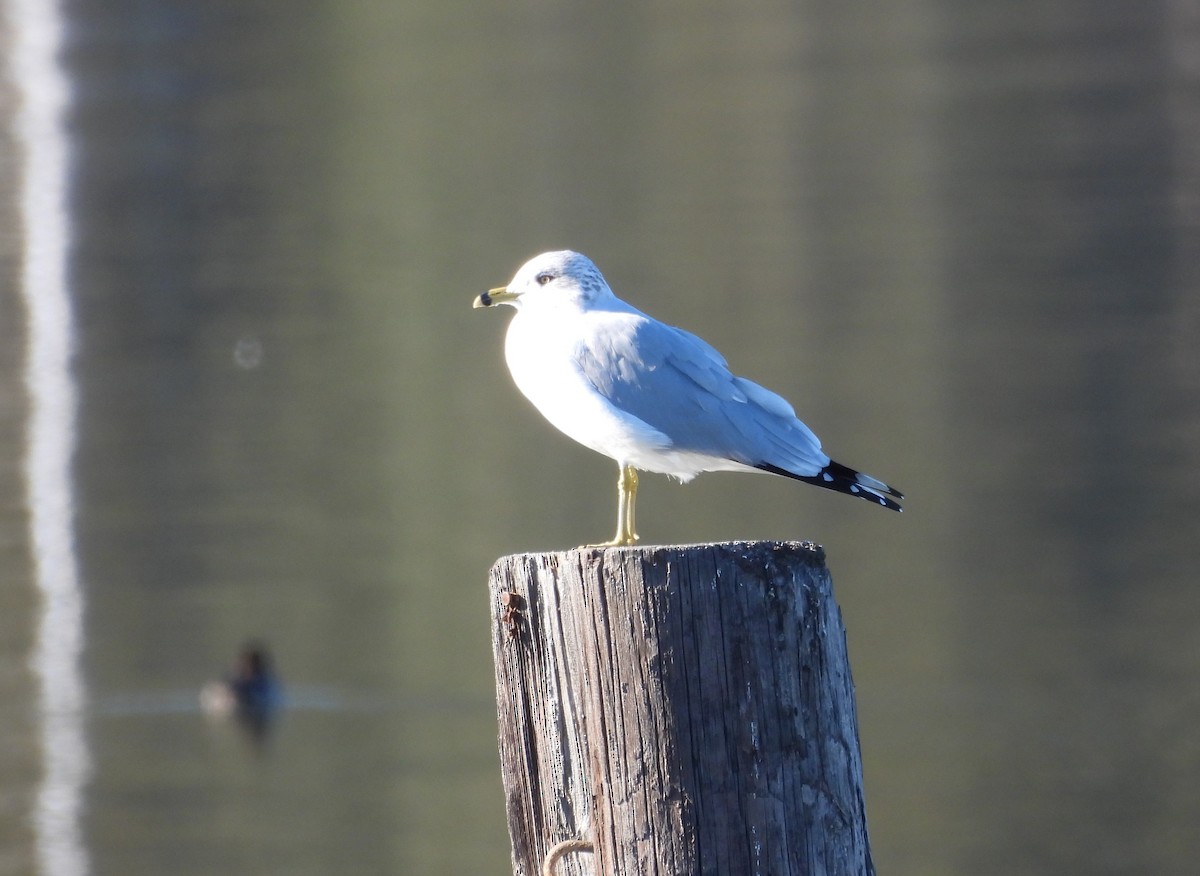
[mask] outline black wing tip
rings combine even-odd
[[[903,500],[905,494],[887,484],[832,460],[818,474],[810,476],[798,475],[768,463],[761,463],[755,467],[766,472],[791,478],[856,497],[902,514],[903,509],[897,500]]]

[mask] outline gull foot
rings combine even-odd
[[[579,549],[593,549],[615,547],[630,547],[635,546],[640,538],[635,534],[630,537],[623,537],[619,536],[615,537],[611,540],[601,543],[581,545]]]

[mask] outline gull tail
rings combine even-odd
[[[756,468],[771,473],[791,478],[825,488],[855,496],[898,512],[902,512],[902,507],[897,500],[905,498],[901,492],[881,481],[832,460],[820,472],[811,476],[802,476],[767,463],[758,464]]]

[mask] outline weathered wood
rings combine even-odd
[[[561,840],[583,837],[594,844],[594,855],[572,850],[555,865],[556,874],[631,876],[873,874],[867,839],[854,697],[842,623],[820,547],[796,543],[733,543],[675,547],[591,549],[504,557],[490,571],[501,757],[515,875],[540,876],[545,855]]]

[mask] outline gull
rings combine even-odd
[[[522,265],[508,285],[488,290],[473,300],[475,309],[503,304],[517,309],[506,334],[505,357],[516,386],[556,428],[583,445],[616,461],[619,468],[617,534],[595,548],[635,545],[635,505],[639,470],[667,474],[685,483],[701,472],[724,470],[772,473],[852,495],[899,512],[902,494],[884,482],[836,462],[822,451],[820,441],[783,397],[731,372],[721,353],[696,335],[653,319],[616,296],[594,263],[580,252],[558,251],[540,254]]]

